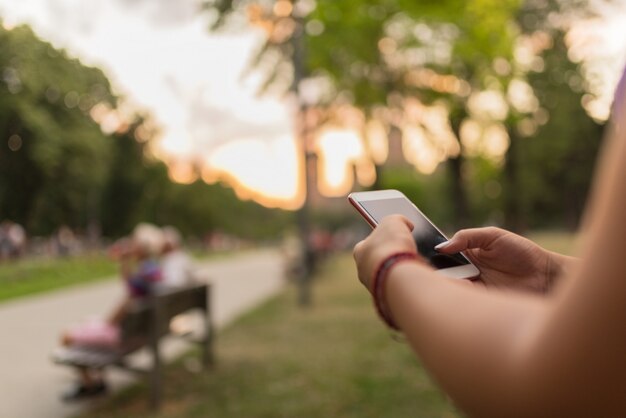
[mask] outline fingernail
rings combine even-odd
[[[435,250],[439,250],[444,248],[449,245],[450,241],[446,241],[439,244],[434,247]]]

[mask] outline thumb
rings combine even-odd
[[[504,231],[494,227],[488,227],[486,228],[477,228],[460,230],[449,240],[436,246],[435,249],[440,252],[446,254],[450,254],[476,248],[486,249],[494,241],[504,233]]]

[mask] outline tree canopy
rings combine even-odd
[[[569,218],[578,218],[583,204],[568,207],[564,200],[548,197],[568,195],[584,201],[601,130],[586,114],[579,103],[585,88],[577,63],[570,62],[564,42],[568,19],[590,13],[586,1],[458,0],[430,1],[398,0],[373,1],[361,0],[334,1],[330,0],[207,0],[204,5],[216,16],[213,29],[244,21],[235,17],[245,14],[248,23],[263,29],[267,34],[265,43],[251,64],[267,75],[265,89],[287,89],[292,85],[297,54],[304,57],[303,73],[306,79],[319,82],[313,86],[314,107],[326,110],[328,119],[338,106],[349,105],[361,110],[367,119],[376,119],[386,125],[388,141],[407,141],[399,138],[408,127],[422,137],[420,145],[407,153],[433,148],[429,155],[447,163],[447,174],[438,170],[432,175],[448,177],[439,183],[448,193],[447,206],[455,209],[451,219],[458,225],[468,225],[483,219],[498,219],[514,229],[538,224],[545,214],[540,207],[555,213],[577,212]],[[444,108],[447,128],[435,130],[425,122],[426,108],[432,106]],[[551,151],[551,182],[539,185],[537,181],[546,171],[547,156],[542,149]],[[587,157],[579,162],[577,173],[572,174],[566,161],[585,153]],[[523,209],[537,209],[536,222]],[[560,82],[554,75],[562,71],[568,82]],[[299,89],[301,95],[311,96],[310,89]],[[564,106],[552,106],[557,101],[563,101]],[[542,140],[550,131],[553,138]],[[478,196],[467,195],[479,191]]]

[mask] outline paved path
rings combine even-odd
[[[56,346],[60,332],[67,326],[91,315],[103,315],[122,296],[122,288],[118,281],[113,280],[68,289],[14,301],[0,305],[0,328],[2,335],[0,342],[0,418],[58,418],[71,416],[83,408],[84,404],[67,405],[58,400],[59,393],[72,383],[72,374],[68,368],[53,365],[50,360],[50,354]],[[218,328],[224,326],[240,314],[255,306],[280,290],[285,282],[282,276],[282,262],[279,252],[272,250],[261,250],[200,264],[198,269],[202,277],[208,277],[213,284],[213,316]],[[109,375],[115,390],[131,381],[131,376],[120,371],[112,371]],[[170,346],[170,354],[178,349]]]

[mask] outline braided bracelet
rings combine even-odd
[[[395,330],[400,330],[392,318],[384,297],[384,283],[392,267],[401,261],[414,260],[418,258],[417,254],[409,252],[400,252],[389,255],[381,262],[372,281],[371,292],[373,297],[373,301],[378,314],[383,321],[391,328]]]

